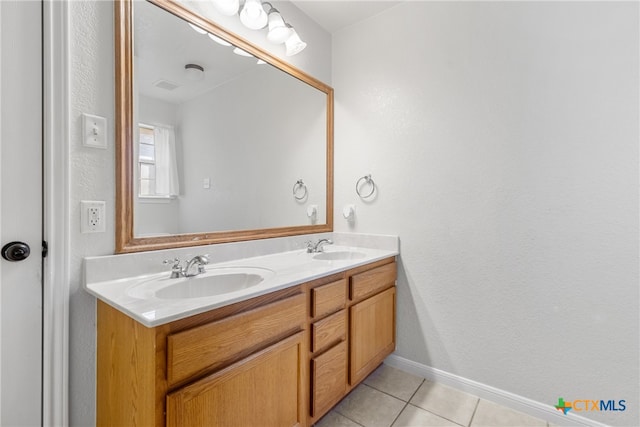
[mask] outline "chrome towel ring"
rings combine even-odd
[[[375,183],[371,177],[371,173],[367,175],[362,177],[356,182],[356,192],[358,196],[364,199],[371,197],[374,193],[376,189]],[[370,191],[366,194],[362,189],[368,185],[370,187]]]
[[[302,200],[306,198],[308,193],[308,190],[306,185],[301,178],[300,180],[297,180],[293,187],[293,194],[295,199],[298,200]]]

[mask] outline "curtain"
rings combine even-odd
[[[177,166],[175,144],[175,132],[173,127],[165,126],[155,126],[154,131],[154,140],[156,151],[156,193],[164,195],[175,196],[179,195],[179,187]]]

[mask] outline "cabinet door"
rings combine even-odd
[[[355,385],[363,379],[379,365],[395,348],[395,286],[355,305],[350,308],[350,384]]]
[[[298,333],[233,365],[167,395],[167,427],[179,427],[217,426],[228,427],[263,426],[284,427],[306,425],[306,406],[304,399],[302,376],[303,372],[303,333]]]

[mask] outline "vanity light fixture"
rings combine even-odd
[[[186,64],[185,67],[185,72],[187,79],[191,80],[192,81],[198,81],[203,79],[204,77],[204,69],[202,66],[195,64]]]
[[[267,39],[271,42],[277,44],[284,43],[291,35],[293,31],[291,27],[286,25],[279,11],[269,4],[270,8],[268,12],[268,30]]]
[[[239,0],[213,0],[214,7],[222,14],[228,16],[232,16],[238,13],[239,7]]]
[[[291,30],[291,34],[285,42],[286,50],[286,56],[291,56],[295,55],[305,49],[308,43],[303,42],[295,30],[290,24],[286,24]]]
[[[261,0],[246,0],[244,5],[240,13],[240,19],[243,25],[249,29],[258,30],[264,28],[267,24],[268,20],[268,16],[265,11]]]
[[[275,44],[279,44],[284,43],[286,48],[286,56],[293,56],[305,49],[307,45],[300,37],[292,26],[284,20],[281,14],[271,3],[260,0],[245,0],[242,8],[239,13],[241,22],[245,27],[255,30],[259,30],[268,25],[267,40]],[[238,12],[240,0],[212,0],[215,8],[221,13],[225,15],[232,15]],[[207,34],[213,41],[227,47],[233,45],[223,39],[203,29],[196,25],[189,23],[190,27],[200,34]],[[234,49],[234,53],[245,56],[254,56],[240,49]],[[268,12],[264,9],[268,5]]]
[[[223,46],[228,47],[232,46],[231,43],[228,42],[213,34],[209,33],[207,33],[210,39]]]

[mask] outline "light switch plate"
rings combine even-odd
[[[107,120],[103,117],[83,113],[83,145],[88,147],[106,149],[107,147]]]

